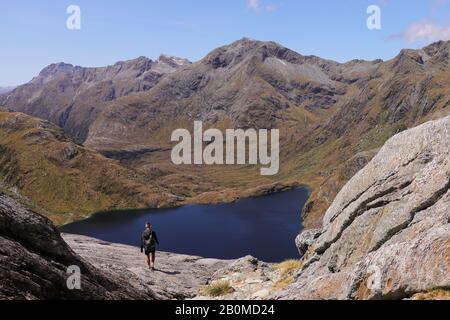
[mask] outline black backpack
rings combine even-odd
[[[144,244],[145,248],[151,248],[155,246],[155,240],[153,235],[153,231],[149,232],[150,231],[145,231],[144,236]]]

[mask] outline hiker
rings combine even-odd
[[[147,222],[145,226],[145,229],[142,234],[141,239],[141,253],[144,252],[147,258],[147,263],[149,267],[151,270],[155,270],[154,266],[155,264],[155,260],[156,244],[160,245],[156,234],[153,230],[152,225],[151,223]],[[151,255],[151,260],[150,257],[150,253]]]

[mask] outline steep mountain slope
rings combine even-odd
[[[312,191],[311,195],[302,211],[303,223],[305,227],[309,229],[321,227],[323,214],[329,206],[339,190],[341,190],[345,183],[367,164],[371,160],[378,150],[371,150],[358,153],[348,160],[334,169],[332,171],[318,187]]]
[[[106,104],[120,97],[136,92],[148,90],[158,83],[161,77],[179,68],[189,64],[187,60],[162,55],[156,62],[142,56],[133,60],[119,62],[111,66],[96,68],[85,68],[63,63],[52,64],[41,71],[39,75],[27,84],[20,86],[11,92],[0,97],[0,104],[13,110],[22,112],[48,120],[61,127],[74,139],[78,142],[82,142],[86,138],[90,125],[97,115]]]
[[[45,121],[41,120],[19,113],[0,111],[0,187],[22,196],[24,201],[30,201],[35,205],[36,209],[50,217],[55,223],[62,223],[79,219],[94,212],[107,208],[156,207],[167,204],[175,200],[164,188],[159,186],[153,181],[151,176],[145,176],[130,169],[124,168],[116,161],[104,157],[93,150],[77,145],[65,136],[63,130]]]
[[[58,231],[50,221],[22,206],[0,192],[0,300],[24,299],[28,300],[45,299],[107,300],[128,299],[153,299],[157,296],[146,286],[134,286],[130,284],[133,279],[137,284],[139,279],[131,273],[119,275],[102,269],[96,269],[74,253],[61,237]],[[81,274],[81,290],[68,290],[67,281],[69,276],[67,272],[68,266],[76,266],[80,268]]]
[[[388,138],[399,132],[422,123],[431,119],[436,119],[450,114],[450,68],[449,64],[450,48],[450,42],[440,41],[420,50],[403,50],[397,57],[380,65],[376,72],[367,79],[361,79],[361,89],[359,94],[349,97],[348,101],[332,117],[309,133],[311,137],[302,143],[299,149],[303,151],[306,163],[310,160],[316,161],[320,159],[321,169],[325,171],[327,176],[339,182],[329,195],[326,199],[332,199],[348,179],[339,178],[339,173],[333,168],[339,163],[362,151],[368,151],[381,147]],[[330,203],[319,198],[318,194],[322,188],[327,186],[322,185],[313,192],[309,203],[305,209],[305,214],[315,218],[305,220],[307,228],[320,226],[323,214]],[[317,207],[313,206],[313,202],[323,202]]]

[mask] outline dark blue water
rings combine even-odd
[[[246,199],[230,204],[198,205],[189,205],[177,208],[165,209],[154,209],[134,211],[122,211],[99,213],[88,219],[61,227],[61,232],[85,235],[111,242],[139,246],[140,236],[147,221],[152,223],[160,241],[158,250],[213,258],[228,259],[238,258],[247,255],[252,255],[264,261],[275,262],[298,257],[297,250],[294,243],[295,238],[301,229],[301,222],[300,213],[309,195],[309,190],[302,188],[265,196]]]

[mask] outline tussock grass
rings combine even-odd
[[[292,259],[291,260],[287,260],[278,264],[274,266],[275,269],[280,271],[281,277],[286,277],[293,274],[295,271],[299,269],[301,265],[300,260],[296,260]]]
[[[225,295],[233,292],[233,290],[229,282],[230,281],[224,281],[220,280],[222,281],[215,281],[208,285],[203,288],[202,293],[207,296],[214,297],[224,296]]]
[[[273,291],[278,291],[287,287],[291,284],[292,284],[294,279],[293,276],[288,276],[290,277],[283,278],[277,281],[273,287]]]
[[[292,283],[294,279],[293,275],[294,275],[295,271],[299,269],[301,266],[301,261],[297,260],[290,259],[275,265],[274,268],[280,272],[280,278],[275,284],[273,288],[274,292],[282,289],[286,287]]]
[[[413,296],[414,299],[419,300],[449,300],[450,298],[450,289],[448,288],[442,288],[444,289],[438,288],[440,289],[433,289],[427,292],[418,293]]]

